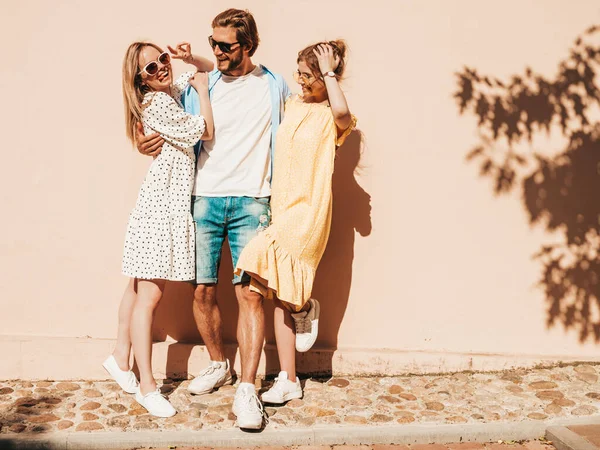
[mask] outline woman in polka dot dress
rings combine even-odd
[[[169,47],[170,54],[152,43],[136,42],[128,47],[123,66],[123,89],[127,137],[133,141],[138,123],[142,122],[145,134],[158,132],[165,141],[162,151],[153,161],[142,185],[135,207],[131,213],[127,229],[123,260],[123,274],[132,277],[129,296],[133,301],[127,299],[128,291],[122,301],[120,315],[127,316],[127,303],[131,304],[129,328],[134,355],[140,372],[139,388],[129,389],[135,392],[137,401],[155,416],[168,417],[177,413],[172,405],[159,392],[152,374],[151,359],[152,349],[151,330],[154,311],[160,300],[167,280],[176,281],[193,280],[195,275],[195,231],[193,219],[190,212],[195,163],[194,145],[200,140],[212,140],[213,126],[212,111],[209,100],[207,71],[214,65],[208,60],[191,54],[190,45],[186,43],[179,44],[175,49]],[[180,102],[181,94],[188,84],[198,92],[203,116],[195,116],[185,112]],[[121,368],[112,355],[103,365],[116,380],[132,381],[128,365],[121,361]],[[183,74],[173,83],[171,56],[195,66],[200,72]]]

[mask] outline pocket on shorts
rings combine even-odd
[[[251,197],[254,201],[262,205],[268,206],[270,203],[270,197]]]

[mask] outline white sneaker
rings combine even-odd
[[[315,299],[310,298],[307,303],[311,306],[309,310],[291,314],[295,324],[296,332],[296,350],[299,352],[307,352],[314,344],[318,335],[318,327],[320,311],[320,303]]]
[[[176,410],[165,397],[161,394],[159,389],[151,392],[143,396],[138,388],[138,390],[135,395],[136,401],[146,409],[151,415],[159,417],[170,417],[176,414]]]
[[[139,385],[135,375],[131,370],[125,371],[121,370],[118,365],[113,355],[110,355],[102,364],[105,369],[123,390],[128,393],[132,394],[137,393]]]
[[[254,386],[244,386],[240,385],[237,390],[233,401],[232,412],[236,415],[238,427],[242,429],[260,429],[263,424],[264,410],[263,406],[255,392]]]
[[[223,362],[211,361],[210,365],[196,376],[191,382],[187,388],[190,393],[198,395],[210,392],[214,389],[228,384],[232,384],[232,378],[229,360],[227,359]]]
[[[288,379],[288,373],[285,371],[281,371],[275,381],[274,385],[267,391],[262,394],[261,398],[263,402],[274,404],[282,404],[290,400],[302,398],[303,393],[299,378],[296,375],[296,381],[293,382]]]

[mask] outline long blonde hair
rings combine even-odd
[[[123,61],[122,76],[122,86],[124,105],[126,132],[128,139],[135,143],[136,127],[136,122],[141,122],[143,109],[142,102],[145,94],[151,90],[142,83],[142,79],[140,74],[139,59],[140,54],[143,49],[148,46],[153,47],[162,54],[163,50],[153,43],[145,42],[134,42],[128,47]]]

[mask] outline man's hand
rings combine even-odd
[[[137,148],[140,153],[149,156],[157,157],[161,153],[164,140],[157,132],[145,137],[142,124],[139,121],[136,125],[136,135],[135,139]]]

